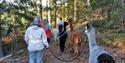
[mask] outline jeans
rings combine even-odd
[[[39,51],[29,51],[29,63],[43,63],[43,50]]]

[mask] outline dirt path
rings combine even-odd
[[[67,62],[61,61],[54,57],[50,50],[48,50],[46,51],[44,59],[45,63],[88,63],[88,59],[89,53],[87,43],[86,44],[82,44],[83,48],[83,51],[81,53],[80,57],[79,57],[76,59],[70,62]],[[125,50],[123,50],[109,46],[102,46],[105,50],[112,54],[112,55],[116,61],[116,63],[125,63]],[[51,48],[54,48],[52,49],[57,56],[62,59],[69,60],[73,58],[74,57],[68,50],[67,52],[68,48],[66,48],[65,53],[61,54],[63,55],[59,55],[60,53],[59,48],[57,45],[56,47],[54,43],[52,43],[51,46]]]
[[[45,61],[45,63],[84,63],[85,62],[85,59],[84,58],[85,58],[84,54],[87,54],[87,50],[83,50],[81,51],[81,55],[79,57],[74,56],[72,53],[70,53],[69,48],[67,46],[66,47],[65,51],[64,51],[64,53],[61,54],[59,48],[58,44],[60,44],[58,42],[53,42],[53,43],[52,42],[50,47],[52,50],[51,52],[49,49],[46,52],[45,56],[44,56],[44,61]],[[57,56],[58,58],[55,57],[52,52],[54,52],[55,55]],[[83,47],[81,49],[83,49]],[[59,60],[58,58],[60,58]],[[88,55],[85,55],[88,56]],[[67,44],[66,44],[67,45]],[[87,58],[87,57],[86,57]],[[60,60],[61,59],[61,60]],[[68,61],[68,62],[67,62]]]
[[[59,60],[53,55],[49,49],[46,50],[44,56],[44,62],[47,63],[88,63],[88,58],[89,54],[88,47],[88,43],[86,40],[86,42],[82,44],[82,51],[80,57],[79,57],[76,59],[70,62],[66,62]],[[60,53],[59,46],[59,42],[53,42],[50,44],[50,48],[52,48],[52,50],[57,57],[63,60],[71,60],[75,57],[72,55],[73,54],[69,52],[69,48],[68,43],[67,41],[66,46],[65,52],[61,55]],[[106,46],[102,44],[100,46],[102,47],[110,53],[111,53],[114,58],[115,59],[117,63],[125,63],[125,50],[117,48],[110,46]],[[27,59],[28,61],[27,55],[27,51],[24,51],[24,52],[17,55],[15,56],[19,58],[14,58],[17,59],[14,63],[28,63]],[[12,58],[9,58],[5,60],[5,63],[12,63],[12,62],[8,60],[12,60]]]
[[[78,58],[70,62],[68,62],[62,61],[56,58],[49,49],[46,50],[44,56],[44,63],[88,63],[89,50],[88,47],[89,49],[88,45],[88,41],[86,39],[85,42],[82,43],[81,48],[81,53],[80,57],[76,57]],[[66,48],[64,53],[62,54],[60,54],[59,46],[59,42],[57,40],[56,42],[52,42],[50,43],[50,47],[54,53],[57,57],[63,60],[72,60],[75,56],[71,53],[69,51],[70,47],[71,48],[68,43],[68,40],[66,43]],[[124,50],[117,48],[113,47],[112,45],[110,46],[106,46],[103,44],[99,45],[102,47],[107,51],[112,54],[112,55],[116,61],[116,63],[125,63],[125,50]],[[17,57],[16,60],[17,58],[18,60],[13,63],[17,63],[28,63],[27,52],[28,51],[25,51],[15,56]],[[82,33],[84,33],[83,27],[79,28],[79,31],[80,29]],[[8,62],[5,63],[12,63],[12,62],[7,61],[13,58],[11,58],[9,59],[4,60]],[[103,39],[104,34],[103,37],[102,35],[100,35],[96,37],[101,37]],[[83,37],[82,36],[83,41],[85,37]],[[84,34],[82,34],[83,36],[84,36]],[[109,35],[107,34],[105,34],[105,35]],[[18,58],[21,58],[19,59]]]

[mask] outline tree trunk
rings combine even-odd
[[[2,34],[1,27],[1,22],[0,25],[0,58],[4,57],[3,56],[2,44],[2,40],[1,37],[2,39],[2,35],[1,32]]]
[[[111,17],[111,13],[112,9],[110,5],[109,7],[108,5],[107,12],[108,21],[110,21]]]
[[[124,0],[118,0],[118,5],[121,7],[125,6],[124,5],[123,1],[124,3]]]
[[[2,43],[1,39],[2,41],[1,37],[2,39],[1,34],[1,29],[0,31],[0,58],[4,57],[3,56],[3,52]]]
[[[90,6],[90,0],[87,0],[87,5]]]
[[[55,25],[57,23],[56,19],[56,15],[57,5],[55,0],[54,2],[55,6],[53,7],[55,7],[54,12],[55,16],[54,14],[55,18],[54,16]]]
[[[48,10],[48,17],[49,25],[51,20],[50,17],[50,10],[49,8]],[[47,4],[48,8],[50,7],[50,0],[47,0]]]
[[[41,20],[43,19],[42,16],[43,18],[42,13],[42,0],[40,0],[41,4],[40,6],[40,10]]]
[[[61,0],[61,14],[62,18],[64,16],[63,12],[64,14],[64,0]]]
[[[37,15],[41,16],[41,20],[42,18],[42,0],[36,0],[36,2],[33,2],[37,4],[36,7],[37,7],[36,11],[37,9]]]
[[[74,21],[76,21],[76,10],[77,12],[76,4],[76,0],[74,0]]]

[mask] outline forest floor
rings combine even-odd
[[[69,42],[68,40],[70,39],[67,39],[66,46],[64,53],[61,54],[59,48],[59,43],[58,39],[57,41],[51,41],[50,45],[50,49],[46,49],[45,52],[44,56],[43,60],[44,58],[44,63],[88,63],[89,53],[88,40],[87,42],[86,35],[84,33],[83,27],[80,27],[79,29],[81,33],[83,33],[81,38],[82,38],[81,50],[80,54],[81,55],[77,57],[73,55],[74,54],[70,52],[70,48],[73,46],[69,46]],[[112,55],[116,62],[117,63],[125,63],[125,49],[124,45],[125,46],[123,43],[124,42],[125,44],[125,41],[124,41],[123,40],[121,44],[118,44],[121,42],[120,40],[116,42],[120,42],[119,43],[117,43],[113,45],[114,44],[106,45],[105,44],[98,42],[98,41],[104,38],[104,34],[106,36],[110,36],[113,34],[109,33],[99,33],[101,34],[97,34],[97,40],[98,44],[102,47]],[[24,51],[20,53],[15,55],[14,60],[14,62],[12,62],[12,57],[6,59],[5,58],[3,63],[28,63],[28,59],[27,57],[28,55],[27,50],[24,50]],[[116,46],[117,44],[118,46],[118,47]],[[122,46],[124,47],[120,47],[121,46]]]
[[[52,42],[50,45],[51,50],[49,49],[45,50],[44,59],[44,63],[88,63],[89,53],[88,43],[86,42],[82,43],[80,56],[77,57],[73,55],[73,54],[69,52],[70,47],[69,47],[67,43],[66,45],[65,52],[61,54],[60,53],[59,46],[59,42]],[[107,51],[112,54],[113,58],[115,59],[116,63],[125,63],[125,50],[123,49],[118,48],[111,45],[112,46],[103,45],[99,45],[102,47]],[[17,55],[16,54],[17,58],[14,58],[17,60],[14,60],[14,63],[28,63],[27,59],[28,61],[27,55],[27,51],[21,53]],[[11,63],[13,62],[8,60],[12,60],[12,58],[8,58],[10,59],[6,59],[4,60],[8,62],[6,63]],[[62,60],[57,59],[60,58]],[[56,57],[54,56],[55,54],[56,56]],[[57,56],[58,58],[56,58]]]

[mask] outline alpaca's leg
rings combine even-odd
[[[78,44],[78,55],[80,55],[80,46]]]
[[[74,38],[74,42],[75,40],[74,45],[74,53],[75,55],[79,55],[79,37],[78,36]]]
[[[74,55],[80,55],[80,46],[77,44],[75,44],[74,47]]]
[[[80,53],[81,49],[81,38],[80,40],[77,46],[78,46],[78,55],[80,55],[81,51]]]
[[[53,31],[53,36],[55,42],[56,40],[56,35]]]
[[[58,35],[59,34],[58,31],[55,31],[54,34],[54,40],[57,41]]]
[[[69,44],[69,48],[68,46],[70,53],[74,53],[74,48],[73,43],[70,42]]]
[[[78,48],[76,44],[74,44],[74,55],[78,55]]]

